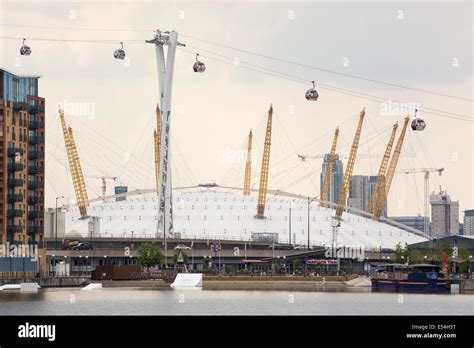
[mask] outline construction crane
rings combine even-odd
[[[87,218],[87,210],[89,203],[88,197],[83,175],[77,150],[74,139],[73,134],[72,128],[67,126],[64,115],[64,112],[60,107],[59,112],[64,138],[68,160],[78,207],[80,212],[81,219]]]
[[[424,173],[424,218],[425,216],[424,223],[424,233],[429,235],[429,176],[431,172],[437,172],[440,177],[445,169],[443,168],[416,168],[414,169],[409,169],[401,170],[396,172],[398,174]]]
[[[107,176],[102,176],[89,175],[85,176],[88,178],[92,178],[101,179],[102,181],[101,190],[103,198],[106,194],[107,188],[106,179],[110,179],[116,181],[117,177]]]
[[[377,177],[368,207],[368,211],[373,214],[377,202],[380,194],[384,195],[385,180],[386,172],[390,157],[396,133],[398,126],[398,122],[393,125],[392,132],[387,145],[384,156],[380,165]]]
[[[334,161],[336,153],[336,149],[339,132],[339,128],[336,128],[331,149],[329,156],[328,161],[326,168],[323,184],[323,187],[321,196],[320,205],[321,207],[325,207],[327,203],[331,180]]]
[[[264,219],[265,208],[266,202],[267,189],[269,168],[270,154],[271,139],[272,123],[272,119],[273,109],[271,104],[268,113],[267,126],[266,131],[262,163],[260,179],[259,192],[257,204],[257,214],[255,217],[259,219]]]
[[[251,180],[251,174],[252,156],[251,151],[252,153],[252,141],[253,137],[252,130],[250,130],[248,137],[247,156],[245,170],[244,184],[243,195],[245,196],[249,196],[250,194]]]
[[[393,154],[385,177],[385,184],[383,187],[384,192],[378,192],[378,199],[374,206],[373,213],[373,219],[378,220],[381,214],[384,209],[391,185],[401,151],[405,136],[408,123],[410,121],[410,117],[408,115],[404,120],[403,128],[400,134]]]
[[[155,130],[154,131],[154,145],[155,155],[154,153],[155,161],[155,169],[156,187],[157,193],[159,192],[159,188],[160,166],[160,155],[161,133],[161,112],[159,107],[159,103],[157,103],[156,110],[156,118],[157,126]]]
[[[340,221],[342,216],[343,210],[345,206],[347,193],[354,166],[358,148],[361,132],[365,114],[365,107],[360,113],[358,125],[356,131],[351,148],[351,150],[345,172],[344,177],[343,184],[340,192],[336,209],[335,219]]]

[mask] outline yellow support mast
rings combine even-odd
[[[327,203],[329,194],[330,185],[332,174],[333,166],[335,158],[337,142],[338,138],[339,130],[339,128],[336,128],[334,136],[330,154],[329,155],[324,178],[320,204],[321,207],[325,207]]]
[[[258,199],[257,204],[257,214],[255,217],[259,219],[263,219],[265,218],[264,214],[265,212],[267,189],[269,168],[270,154],[271,139],[272,123],[272,119],[273,109],[271,104],[268,112],[268,116],[266,132],[262,162],[259,191]]]
[[[386,196],[384,191],[385,187],[385,179],[387,167],[389,162],[392,149],[395,138],[396,133],[398,126],[398,122],[393,125],[392,132],[383,157],[378,173],[375,185],[374,186],[368,208],[369,213],[374,213],[375,208],[377,205],[380,196]]]
[[[399,137],[392,157],[388,168],[385,180],[384,194],[379,196],[377,204],[374,210],[373,217],[374,220],[378,220],[385,206],[388,195],[396,168],[401,151],[405,136],[407,127],[410,120],[410,116],[406,116],[404,120],[404,124],[401,133]]]
[[[365,114],[365,107],[360,113],[359,121],[353,141],[349,157],[344,176],[344,180],[338,199],[335,218],[337,220],[341,220],[342,215],[344,208],[346,204],[346,198],[353,169],[355,162],[363,123]]]
[[[154,131],[154,136],[155,164],[155,168],[156,188],[158,194],[159,187],[160,167],[160,156],[161,134],[161,113],[160,108],[158,103],[157,102],[156,111],[156,117],[157,127]]]
[[[71,172],[72,179],[78,207],[81,215],[81,219],[87,218],[87,209],[89,205],[89,201],[83,175],[77,150],[74,139],[72,128],[67,126],[64,115],[64,112],[61,108],[59,111],[62,128],[64,137],[68,160]]]
[[[247,156],[245,170],[244,184],[243,195],[245,196],[249,196],[250,194],[251,180],[251,176],[252,154],[252,142],[253,136],[252,131],[251,129],[248,138]]]

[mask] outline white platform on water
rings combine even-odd
[[[174,288],[202,288],[202,284],[203,274],[201,273],[178,273],[174,281],[170,286]]]
[[[89,284],[83,288],[79,289],[82,290],[88,291],[97,290],[101,290],[102,288],[102,284],[100,283],[92,283],[90,284]]]
[[[41,288],[37,283],[22,283],[20,284],[8,284],[1,286],[0,287],[0,291],[12,291],[31,292],[38,292],[38,289]]]

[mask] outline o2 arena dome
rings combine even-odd
[[[308,236],[308,203],[305,197],[279,192],[268,192],[264,219],[255,218],[257,210],[257,195],[243,196],[242,191],[219,187],[205,188],[196,186],[184,189],[173,189],[173,205],[174,237],[186,239],[243,240],[251,241],[254,234],[265,233],[277,233],[279,243],[289,243],[290,213],[291,206],[291,244],[307,246]],[[81,219],[77,206],[68,207],[66,214],[66,232],[75,231],[85,237],[90,233],[89,224],[94,219],[101,228],[93,233],[105,237],[118,237],[153,238],[157,236],[157,194],[154,190],[131,191],[123,196],[124,200],[118,200],[113,196],[91,201],[88,211],[89,219]],[[350,212],[344,212],[337,236],[337,246],[364,247],[368,249],[393,248],[399,243],[404,245],[428,240],[422,232],[388,219],[378,221]],[[310,204],[309,222],[310,244],[314,246],[330,246],[332,242],[334,209],[319,206],[317,201]],[[160,232],[157,237],[163,237]]]

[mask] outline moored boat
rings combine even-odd
[[[372,275],[371,280],[373,290],[402,291],[440,292],[446,291],[446,281],[444,273],[440,272],[440,266],[428,264],[416,264],[412,265],[398,264],[386,264],[378,267]]]

